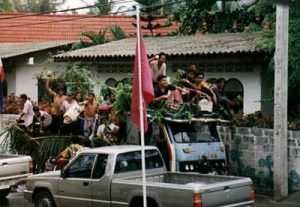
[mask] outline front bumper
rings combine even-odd
[[[206,174],[209,173],[225,174],[226,172],[226,165],[225,160],[221,159],[223,160],[205,160],[191,161],[187,161],[179,162],[179,171],[182,172],[197,172]]]

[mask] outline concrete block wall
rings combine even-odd
[[[232,134],[230,127],[220,126],[218,130],[222,139],[227,147],[227,151],[229,160],[230,167],[238,174],[251,177],[258,187],[264,188],[263,190],[271,191],[273,186],[273,154],[274,146],[273,129],[269,129],[253,127],[252,128],[246,127],[239,127],[235,129],[234,137]],[[288,130],[288,162],[289,184],[290,191],[300,190],[300,131],[294,131]]]

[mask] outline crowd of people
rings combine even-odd
[[[228,98],[224,94],[224,90],[225,78],[219,78],[214,84],[206,82],[204,79],[204,73],[196,69],[196,64],[190,64],[180,79],[174,86],[170,84],[166,75],[167,71],[166,59],[166,55],[164,53],[160,53],[160,54],[149,59],[149,62],[152,73],[152,77],[154,89],[154,97],[153,102],[155,103],[167,100],[171,102],[170,107],[177,108],[185,101],[193,101],[197,97],[204,98],[212,102],[216,106],[221,105],[227,108],[230,102]]]
[[[21,94],[20,97],[21,113],[20,111],[18,122],[20,126],[24,128],[26,132],[40,135],[49,134],[72,135],[80,135],[86,137],[94,136],[101,138],[107,142],[113,142],[117,141],[117,136],[119,129],[120,122],[117,116],[114,114],[113,105],[115,98],[114,94],[110,95],[106,103],[102,104],[97,103],[94,93],[90,92],[85,95],[78,92],[74,94],[67,92],[64,87],[58,87],[55,92],[50,86],[51,78],[49,77],[46,81],[46,89],[49,95],[51,95],[53,99],[51,106],[51,110],[44,110],[38,105],[29,100],[26,94]]]
[[[107,142],[112,142],[117,141],[118,137],[119,129],[122,125],[119,118],[115,115],[113,105],[115,101],[115,94],[111,93],[106,103],[102,104],[97,103],[94,93],[82,94],[79,92],[74,93],[66,92],[65,87],[57,87],[55,91],[51,87],[52,78],[48,77],[45,86],[47,93],[52,96],[53,101],[51,105],[51,110],[44,110],[37,104],[32,103],[28,98],[26,94],[21,94],[20,98],[22,107],[18,122],[29,132],[37,131],[40,135],[48,132],[57,134],[68,135],[81,135],[85,137],[95,136],[100,137]],[[170,84],[166,75],[167,71],[166,56],[163,52],[149,59],[149,63],[152,73],[152,78],[154,90],[154,94],[153,105],[166,100],[171,103],[168,107],[177,109],[186,101],[191,101],[195,98],[200,97],[209,101],[215,105],[220,104],[224,106],[228,105],[229,101],[223,93],[225,80],[220,77],[215,84],[208,83],[204,81],[204,73],[198,71],[195,64],[190,64],[181,78],[175,85]]]

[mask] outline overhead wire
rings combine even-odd
[[[45,24],[49,24],[53,23],[70,21],[74,21],[82,19],[95,18],[93,17],[107,16],[105,15],[102,14],[98,15],[84,15],[86,16],[80,15],[76,18],[75,19],[73,15],[72,18],[69,18],[57,20],[47,21],[23,24],[19,24],[11,25],[0,26],[0,28],[5,28],[20,27],[38,25]],[[164,7],[178,3],[181,3],[185,1],[183,0],[176,0],[171,2],[162,4],[160,3],[154,4],[150,6],[144,7],[143,8],[143,9],[147,8],[151,8],[160,7],[160,6]],[[135,9],[128,9],[130,10],[115,12],[111,12],[108,14],[106,15],[111,15],[135,11]],[[21,17],[26,17],[30,16],[30,17],[34,16],[38,16],[52,14],[50,13],[39,13],[37,14],[32,14],[24,15]],[[97,4],[95,5],[83,7],[77,7],[81,9],[86,8],[98,7],[99,9],[99,4]],[[77,8],[72,8],[74,9],[61,10],[57,10],[55,13],[59,11],[59,12],[64,11],[68,11],[76,9]],[[132,1],[124,0],[126,1],[121,1],[117,3],[123,2],[130,2]],[[101,4],[103,7],[107,4]],[[14,18],[18,18],[18,15],[17,17]],[[1,21],[1,17],[0,19]]]
[[[81,7],[78,7],[67,9],[53,11],[51,12],[37,13],[21,14],[17,16],[7,17],[0,17],[0,20],[15,19],[19,18],[36,16],[47,15],[51,14],[60,13],[71,11],[75,11],[80,10],[92,8],[99,8],[107,6],[107,4],[95,4],[93,5]],[[167,3],[162,3],[164,4],[159,3],[151,5],[152,6],[142,7],[145,8],[152,8],[160,6],[164,6],[163,7],[171,5],[177,3],[181,3],[186,1],[183,0],[174,0],[174,1]],[[113,2],[107,3],[111,6],[115,4],[125,3],[129,3],[133,1],[131,0],[122,0],[117,2]],[[133,10],[125,10],[127,11],[114,12],[107,14],[116,14],[120,13],[129,12]],[[96,16],[101,16],[102,14],[98,15]]]
[[[58,10],[50,12],[46,12],[34,13],[25,14],[19,13],[21,14],[17,16],[7,17],[0,17],[0,20],[14,19],[26,17],[37,16],[45,15],[50,14],[61,13],[70,11],[74,11],[86,9],[97,7],[103,7],[107,5],[108,4],[95,4],[93,5],[81,7],[78,7],[67,9]],[[131,0],[122,0],[117,2],[113,2],[107,3],[110,5],[122,3],[128,3],[133,1]]]

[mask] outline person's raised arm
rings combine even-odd
[[[49,94],[53,96],[56,96],[56,94],[49,86],[49,82],[50,84],[51,79],[49,76],[46,81],[46,89]]]

